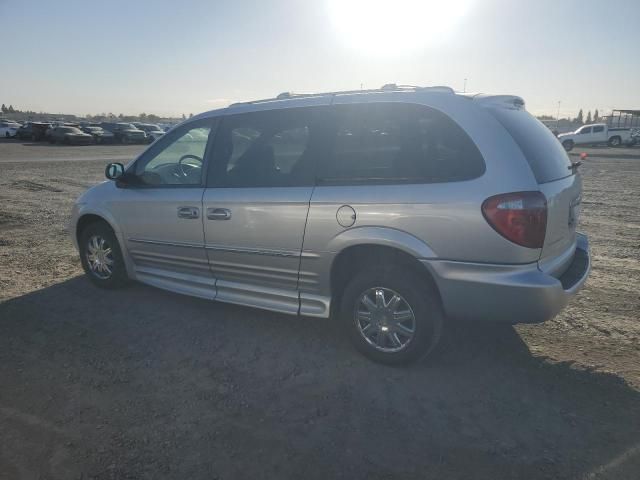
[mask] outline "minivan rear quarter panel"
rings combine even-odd
[[[425,244],[425,251],[432,252],[432,259],[502,264],[533,264],[540,258],[540,250],[521,247],[500,236],[486,221],[481,212],[482,201],[491,196],[507,192],[538,190],[538,185],[519,147],[501,125],[488,112],[474,104],[470,98],[427,93],[405,94],[386,94],[382,96],[368,95],[364,98],[347,95],[337,95],[333,104],[372,102],[414,102],[439,110],[447,115],[463,129],[479,149],[485,161],[486,169],[484,174],[472,180],[455,182],[391,185],[316,186],[311,200],[301,261],[300,284],[301,297],[307,294],[329,295],[330,273],[333,261],[344,243],[340,239],[348,230],[350,242],[361,231],[360,243],[393,246],[389,241],[367,237],[370,228],[385,229],[390,232],[389,238],[393,238],[393,232],[401,232]],[[344,205],[350,205],[356,212],[356,222],[350,227],[341,227],[336,218],[337,210]]]

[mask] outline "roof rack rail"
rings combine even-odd
[[[455,94],[455,92],[451,87],[445,86],[427,86],[401,85],[390,83],[384,85],[378,89],[366,89],[309,93],[296,93],[288,91],[280,93],[276,97],[264,99],[242,102],[237,102],[230,105],[231,106],[250,104],[255,104],[298,98],[306,98],[323,96],[381,92],[388,91],[430,91]]]

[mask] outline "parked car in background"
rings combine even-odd
[[[110,180],[85,191],[73,207],[70,233],[88,277],[100,288],[124,286],[129,278],[171,291],[290,314],[326,318],[334,314],[357,349],[378,362],[397,364],[417,360],[435,351],[450,321],[529,323],[546,321],[561,311],[586,280],[591,265],[587,237],[577,233],[582,187],[581,175],[553,134],[525,110],[523,100],[513,95],[463,95],[445,87],[424,88],[387,86],[379,90],[288,96],[233,105],[186,120],[149,147],[126,167],[119,163],[108,164],[105,174]]]
[[[623,145],[634,145],[635,141],[630,128],[611,128],[606,124],[595,124],[585,125],[573,132],[558,135],[558,139],[566,151],[571,151],[577,145],[599,145],[606,144],[612,147],[617,147]]]
[[[165,133],[175,126],[175,124],[167,123],[161,123],[157,125],[161,126],[160,127]]]
[[[81,131],[90,135],[94,138],[94,143],[100,144],[105,143],[111,143],[115,140],[115,136],[112,132],[105,130],[101,127],[97,125],[93,125],[85,125],[80,128]]]
[[[115,142],[124,144],[135,143],[147,143],[147,136],[145,132],[137,128],[132,123],[117,122],[119,123],[108,122],[104,122],[100,124],[103,129],[113,133]]]
[[[79,128],[70,126],[59,126],[53,128],[49,136],[49,142],[52,143],[74,145],[86,145],[94,143],[94,138],[92,135],[82,132]]]
[[[11,138],[16,137],[17,130],[22,126],[15,122],[2,120],[4,121],[0,121],[0,137]]]
[[[132,124],[137,128],[145,132],[148,138],[148,142],[151,143],[156,140],[163,136],[166,133],[159,126],[155,124],[139,123]]]
[[[79,128],[81,126],[77,123],[73,122],[57,121],[53,121],[52,123],[51,121],[51,126],[47,129],[45,133],[44,140],[49,141],[50,141],[51,137],[52,134],[55,128],[64,126],[69,127]],[[49,142],[52,143],[54,142]]]
[[[46,139],[46,133],[49,128],[51,128],[51,123],[31,122],[27,122],[21,127],[17,130],[16,135],[19,139],[23,140],[42,141]]]

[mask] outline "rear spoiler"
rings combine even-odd
[[[525,106],[525,102],[521,97],[512,95],[500,95],[478,94],[467,95],[467,96],[484,107],[491,108],[504,108],[518,110],[524,110]]]

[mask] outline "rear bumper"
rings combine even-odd
[[[560,312],[585,283],[590,270],[590,256],[588,240],[585,235],[578,234],[576,250],[572,261],[566,271],[558,278],[540,270],[537,263],[524,265],[500,265],[431,260],[422,261],[431,272],[439,289],[445,313],[450,318],[467,321],[489,321],[515,324],[520,323],[539,323],[552,318]]]

